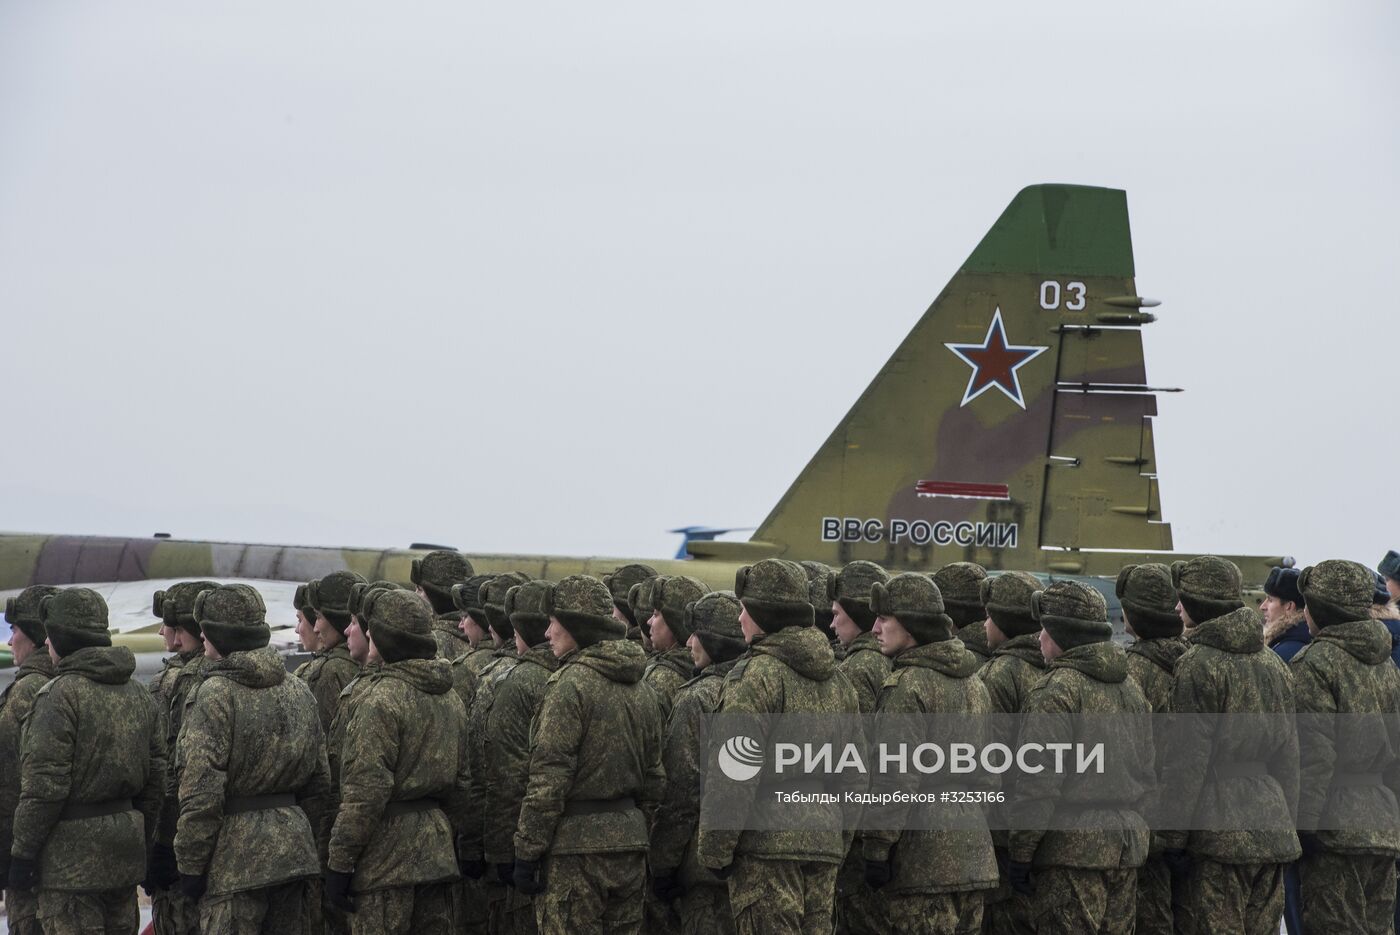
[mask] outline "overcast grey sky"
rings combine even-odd
[[[8,442],[0,489],[3,529],[389,546],[427,539],[474,550],[668,556],[667,527],[689,523],[757,525],[1016,191],[1036,181],[1105,185],[1128,190],[1140,292],[1165,302],[1145,335],[1150,383],[1188,389],[1161,399],[1156,434],[1164,511],[1181,549],[1375,560],[1400,542],[1396,503],[1397,297],[1400,293],[1400,9],[1392,2],[806,4],[212,2],[0,3],[0,277]]]

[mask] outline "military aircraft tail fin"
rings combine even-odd
[[[901,568],[935,568],[952,560],[973,560],[989,567],[1098,574],[1117,567],[1123,555],[1095,561],[1090,550],[1171,550],[1170,527],[1161,521],[1152,430],[1156,392],[1147,385],[1140,329],[1155,319],[1144,309],[1158,303],[1137,296],[1125,192],[1070,185],[1035,185],[1017,195],[779,501],[753,537],[794,558],[815,558],[837,564],[861,557]]]

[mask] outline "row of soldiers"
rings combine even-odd
[[[769,559],[741,570],[732,593],[630,564],[601,580],[579,574],[551,584],[518,574],[476,575],[464,556],[440,550],[412,564],[413,591],[339,571],[297,589],[298,635],[314,656],[291,677],[271,646],[262,597],[250,586],[185,581],[154,597],[172,655],[147,692],[132,683],[134,657],[110,643],[105,603],[90,589],[28,588],[6,608],[19,670],[0,707],[0,805],[8,861],[6,903],[12,932],[134,932],[136,883],[153,895],[156,932],[841,932],[1277,931],[1287,866],[1298,860],[1306,927],[1315,932],[1390,930],[1400,826],[1390,782],[1400,751],[1335,749],[1335,775],[1383,775],[1387,781],[1345,789],[1375,821],[1348,832],[1149,832],[1132,792],[1096,806],[1120,813],[1121,836],[1078,831],[727,831],[700,826],[701,724],[708,713],[941,714],[1080,712],[1288,713],[1298,711],[1400,714],[1400,673],[1390,661],[1394,591],[1400,591],[1400,555],[1383,563],[1395,586],[1379,595],[1370,570],[1342,560],[1270,576],[1265,616],[1300,614],[1316,638],[1287,665],[1265,643],[1266,621],[1244,604],[1238,568],[1218,558],[1124,568],[1116,584],[1132,646],[1115,645],[1104,598],[1090,586],[953,563],[929,577],[855,561],[841,569]],[[1261,732],[1231,759],[1270,767],[1227,775],[1172,763],[1139,764],[1183,797],[1248,795],[1311,828],[1331,791],[1331,775],[1298,776],[1297,738]],[[1072,786],[1039,786],[1048,808],[1074,806]]]

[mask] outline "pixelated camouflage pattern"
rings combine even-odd
[[[1299,864],[1303,926],[1306,932],[1333,933],[1391,933],[1396,899],[1396,870],[1394,858],[1361,853],[1341,853],[1325,850],[1302,858]]]
[[[790,627],[752,640],[749,653],[726,676],[719,711],[758,714],[804,713],[809,714],[859,714],[859,700],[848,680],[839,675],[827,636],[810,627]],[[712,870],[723,868],[742,854],[773,861],[791,861],[839,864],[845,856],[848,842],[842,832],[840,816],[833,816],[827,829],[776,831],[738,831],[704,828],[699,831],[699,863]],[[804,572],[798,586],[805,595],[806,581]],[[736,891],[731,877],[731,900]],[[736,901],[735,914],[742,910]]]
[[[372,680],[365,676],[370,675],[380,667],[378,664],[361,668],[355,677],[350,680],[342,690],[340,696],[327,738],[326,746],[328,769],[338,808],[338,795],[343,756],[345,733],[358,703],[363,697]]]
[[[159,713],[146,688],[130,679],[135,669],[134,655],[123,647],[87,647],[61,658],[54,677],[39,688],[22,731],[20,745],[20,794],[13,820],[11,855],[39,861],[41,901],[45,891],[90,891],[135,885],[145,874],[145,857],[155,830],[166,766],[166,748]],[[64,805],[102,802],[131,798],[135,810],[89,818],[61,820]]]
[[[1115,741],[1135,746],[1136,754],[1115,765],[1121,773],[1110,794],[1100,788],[1090,793],[1063,773],[1020,774],[1007,797],[1026,810],[1025,828],[1048,829],[1053,816],[1084,815],[1084,824],[1095,830],[1014,830],[1009,839],[1009,858],[1014,861],[1031,863],[1038,868],[1073,868],[1087,870],[1130,870],[1144,863],[1150,838],[1144,818],[1157,785],[1152,764],[1152,739],[1149,731],[1130,730]],[[1136,683],[1129,679],[1124,651],[1109,641],[1076,646],[1048,663],[1044,676],[1028,693],[1024,706],[1025,714],[1147,714],[1147,703]],[[1067,734],[1054,739],[1072,743],[1083,719],[1065,719]]]
[[[1174,888],[1173,880],[1168,866],[1160,854],[1149,854],[1148,859],[1137,871],[1136,921],[1134,935],[1176,935]]]
[[[198,904],[192,901],[179,890],[178,886],[157,891],[151,898],[153,935],[199,935],[200,916]]]
[[[1127,647],[1128,673],[1142,691],[1152,713],[1168,713],[1171,709],[1174,671],[1177,660],[1186,652],[1188,645],[1183,637],[1165,637],[1163,638],[1139,639]]]
[[[680,919],[680,935],[737,935],[727,885],[698,885],[687,889],[675,906]]]
[[[1400,818],[1395,797],[1400,788],[1400,671],[1391,660],[1391,637],[1383,624],[1369,618],[1323,627],[1308,646],[1289,664],[1299,715],[1376,715],[1385,727],[1348,740],[1351,717],[1337,726],[1330,717],[1298,717],[1301,753],[1297,827],[1344,829],[1317,831],[1319,844],[1332,853],[1400,857]],[[1347,776],[1362,773],[1380,774],[1380,784],[1341,785]]]
[[[309,935],[304,926],[309,881],[300,880],[258,889],[204,898],[197,906],[198,926],[196,930],[211,934],[215,933],[275,935]]]
[[[648,824],[663,795],[665,778],[661,762],[661,726],[655,700],[641,683],[646,657],[640,646],[624,639],[605,640],[566,656],[552,677],[531,730],[529,777],[515,837],[516,859],[538,860],[544,855],[591,855],[648,850]],[[569,800],[616,800],[629,798],[636,802],[637,808],[584,816],[565,814]]]
[[[998,877],[991,837],[979,806],[940,805],[940,812],[963,825],[970,819],[978,826],[944,830],[869,830],[863,833],[862,855],[867,859],[892,862],[892,879],[880,893],[888,896],[988,889],[996,885]],[[976,656],[957,641],[947,640],[913,647],[895,656],[892,674],[883,682],[877,710],[880,715],[990,715],[991,701],[984,683],[975,677],[980,666]],[[981,748],[990,740],[990,726],[958,738]],[[881,776],[875,776],[871,792],[881,793]],[[888,779],[895,789],[902,780],[892,775]],[[882,731],[882,718],[877,718],[877,732]],[[901,822],[892,818],[888,824],[897,825]]]
[[[559,668],[559,661],[546,644],[531,648],[493,684],[489,706],[472,712],[485,718],[482,735],[484,745],[480,773],[473,776],[473,783],[480,781],[484,790],[484,857],[488,864],[510,863],[514,860],[514,834],[528,779],[531,724],[547,689],[550,676]]]
[[[163,722],[167,744],[167,772],[156,837],[157,842],[167,846],[173,846],[179,813],[179,788],[181,761],[179,755],[178,741],[188,707],[189,695],[202,679],[210,660],[201,654],[192,658],[181,667],[169,689]]]
[[[437,644],[439,656],[451,662],[463,654],[471,651],[471,646],[466,636],[460,631],[459,624],[463,615],[460,611],[435,615],[433,621],[432,635]]]
[[[1286,714],[1295,711],[1294,685],[1286,664],[1263,645],[1261,616],[1250,608],[1240,608],[1185,631],[1189,649],[1178,658],[1174,673],[1171,711],[1180,714]],[[1163,765],[1161,781],[1172,796],[1186,802],[1198,802],[1202,814],[1243,814],[1264,809],[1277,816],[1279,823],[1289,823],[1298,801],[1298,738],[1295,730],[1280,719],[1260,719],[1258,730],[1238,731],[1193,745],[1202,755],[1178,757]],[[1162,832],[1158,834],[1163,848],[1187,848],[1195,855],[1225,863],[1252,864],[1292,861],[1300,852],[1296,835],[1286,830]],[[1265,762],[1268,774],[1215,779],[1205,758],[1213,748],[1216,759],[1226,762]]]
[[[350,918],[352,935],[456,935],[459,931],[453,907],[449,884],[431,884],[385,888],[356,896],[356,911]]]
[[[453,688],[462,702],[465,710],[470,712],[474,703],[480,681],[479,673],[470,663],[471,653],[463,653],[451,662],[452,670]]]
[[[1181,887],[1184,891],[1175,908],[1178,931],[1192,935],[1210,935],[1214,933],[1240,933],[1244,935],[1277,935],[1284,908],[1284,863],[1223,863],[1206,859],[1193,861],[1190,871]],[[1328,933],[1337,930],[1309,928],[1305,925],[1305,931]]]
[[[340,695],[347,684],[359,674],[360,667],[350,655],[347,645],[342,641],[330,650],[316,653],[311,660],[298,667],[297,674],[307,685],[315,699],[317,714],[324,734],[328,733],[340,700]]]
[[[888,898],[883,908],[882,918],[885,928],[881,931],[910,935],[978,935],[982,930],[984,911],[983,895],[979,892],[954,892],[935,895],[904,895]]]
[[[870,714],[874,712],[881,688],[891,671],[891,662],[881,652],[878,640],[874,633],[868,631],[861,633],[847,645],[845,658],[838,663],[838,669],[850,682],[855,691],[861,714]]]
[[[768,935],[772,933],[824,933],[832,931],[837,865],[824,861],[806,862],[776,859],[766,859],[751,855],[740,854],[735,857],[734,871],[729,881],[730,904],[734,915],[736,932],[740,935]]]
[[[482,858],[485,834],[485,818],[487,809],[486,762],[486,733],[496,685],[509,675],[519,660],[513,641],[496,649],[481,670],[472,706],[468,711],[467,754],[470,776],[467,797],[466,817],[459,849],[463,857]]]
[[[12,832],[14,815],[20,796],[20,750],[21,728],[33,705],[39,690],[53,678],[57,671],[44,647],[38,647],[15,671],[12,682],[0,693],[0,866],[7,874],[13,837]]]
[[[209,663],[199,684],[190,692],[177,750],[180,771],[179,812],[174,848],[181,874],[208,875],[208,898],[319,876],[316,833],[325,827],[331,802],[324,738],[310,691],[303,682],[288,676],[280,655],[270,647],[233,653]],[[225,814],[227,799],[271,794],[294,794],[298,805]]]
[[[168,712],[170,691],[179,672],[190,660],[202,656],[202,650],[183,653],[177,653],[162,659],[162,669],[148,682],[147,686],[162,713]]]
[[[462,661],[479,679],[486,667],[491,664],[495,656],[496,649],[494,645],[488,642],[484,642],[474,649],[469,647],[458,656],[453,662]]]
[[[689,649],[683,646],[677,646],[668,650],[654,653],[650,658],[643,677],[644,684],[655,693],[660,709],[663,723],[669,718],[676,694],[693,674],[694,664]]]
[[[1131,869],[1103,870],[1055,866],[1036,870],[1032,878],[1035,889],[1033,903],[1038,935],[1082,935],[1087,932],[1105,935],[1130,935],[1135,928],[1135,887],[1136,871]],[[1200,935],[1210,931],[1226,932],[1230,929],[1201,930]]]
[[[608,933],[635,935],[641,930],[646,858],[640,853],[551,854],[544,863],[546,890],[536,898],[538,935],[590,935]]]
[[[38,916],[44,935],[91,935],[95,933],[121,933],[134,932],[139,919],[138,901],[135,890],[129,886],[93,892],[79,892],[45,889],[38,890],[37,904]]]
[[[688,887],[723,888],[723,882],[699,864],[696,854],[696,840],[699,822],[701,789],[707,754],[702,742],[704,718],[718,709],[725,678],[736,664],[736,660],[708,666],[678,690],[667,726],[663,744],[663,765],[666,777],[665,796],[657,812],[651,835],[649,864],[655,873],[678,873],[681,882]]]
[[[953,635],[970,651],[978,657],[979,661],[984,663],[990,659],[992,654],[985,627],[985,620],[980,621],[974,621],[957,629]]]
[[[1039,632],[1011,638],[999,646],[978,673],[988,691],[994,713],[1019,714],[1023,709],[1025,698],[1044,673],[1045,663],[1039,647]]]
[[[385,888],[452,881],[458,877],[454,846],[455,832],[464,826],[468,772],[466,752],[466,712],[453,688],[450,664],[444,659],[408,659],[386,664],[365,677],[369,682],[347,727],[342,753],[340,804],[330,836],[328,867],[338,872],[353,872],[352,890],[361,893]],[[384,810],[390,802],[436,799],[442,807],[387,817]]]

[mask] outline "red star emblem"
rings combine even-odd
[[[973,369],[960,406],[964,406],[994,386],[1022,409],[1026,407],[1017,371],[1024,365],[1047,350],[1049,346],[1020,346],[1008,344],[999,307],[995,311],[984,340],[981,345],[945,343],[946,347]]]

